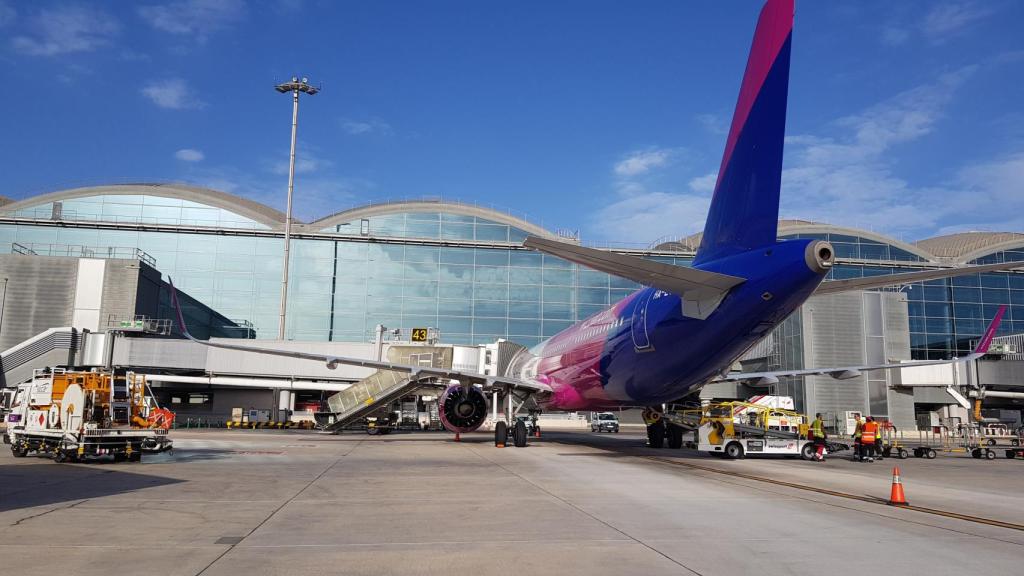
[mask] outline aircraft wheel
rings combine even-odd
[[[495,426],[495,446],[499,446],[504,447],[507,442],[508,438],[508,433],[507,426],[506,422],[502,421],[498,421]]]
[[[514,445],[517,447],[525,447],[527,444],[527,431],[525,423],[521,420],[518,420],[515,424],[513,430]]]
[[[744,450],[741,444],[737,442],[730,442],[725,448],[724,454],[726,458],[733,459],[742,459],[744,455]]]
[[[659,420],[653,424],[647,426],[648,442],[649,447],[661,449],[664,444],[665,434],[664,421]]]
[[[683,440],[683,429],[680,427],[673,424],[668,424],[668,444],[670,449],[678,449],[682,448]]]

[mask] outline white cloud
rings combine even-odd
[[[10,43],[16,51],[29,55],[48,56],[92,51],[109,44],[120,29],[119,23],[112,17],[100,10],[84,5],[65,5],[42,9],[31,18],[25,27],[26,34],[14,36]],[[3,19],[3,6],[0,6],[0,19]],[[13,17],[13,9],[10,10],[8,18]]]
[[[614,165],[613,170],[616,175],[626,177],[638,176],[647,173],[653,169],[667,166],[671,161],[675,152],[673,149],[651,148],[635,151],[628,154],[621,160]]]
[[[691,191],[698,193],[709,194],[713,192],[717,181],[718,175],[717,171],[706,175],[693,178],[689,181],[688,185]]]
[[[702,229],[710,203],[710,198],[704,195],[680,194],[665,192],[650,192],[644,194],[627,196],[603,207],[591,218],[594,231],[603,240],[610,240],[636,242],[649,242],[666,237],[674,238]]]
[[[931,134],[943,116],[946,107],[957,91],[975,73],[976,67],[967,67],[941,76],[934,82],[908,90],[856,114],[836,121],[833,126],[839,129],[833,137],[799,135],[787,137],[787,167],[783,173],[782,213],[784,217],[796,217],[876,230],[890,234],[918,236],[929,235],[949,218],[958,218],[965,213],[978,213],[967,198],[977,193],[978,183],[969,181],[971,172],[965,172],[958,181],[937,186],[916,186],[896,174],[898,147]],[[1014,173],[1013,167],[1005,167],[1008,173]]]
[[[175,154],[175,157],[179,160],[186,162],[199,162],[204,160],[205,156],[202,151],[194,149],[187,149],[178,150]]]
[[[161,4],[138,7],[138,15],[155,29],[168,33],[181,36],[192,36],[197,42],[204,43],[212,33],[227,27],[243,18],[246,10],[245,2],[241,0],[179,0]]]
[[[942,4],[936,4],[926,15],[922,23],[922,30],[926,37],[935,42],[939,42],[964,31],[976,22],[989,15],[992,11],[987,7],[982,6],[975,2],[951,2]]]
[[[367,135],[371,134],[382,135],[389,135],[393,132],[391,126],[387,123],[379,119],[373,118],[364,120],[342,119],[341,124],[342,129],[347,133],[351,135]]]
[[[142,88],[140,92],[158,106],[162,108],[173,109],[193,109],[205,107],[205,103],[196,97],[183,79],[177,78],[170,78],[164,80],[152,81]]]
[[[909,40],[910,34],[909,30],[893,25],[888,25],[882,28],[881,42],[889,46],[899,46],[904,44]]]
[[[330,160],[319,157],[317,152],[317,148],[303,142],[299,142],[297,146],[295,169],[296,174],[309,174],[320,171],[332,167],[334,163]],[[273,162],[270,166],[270,171],[275,174],[282,175],[287,175],[289,171],[289,161],[286,159]]]
[[[713,135],[724,135],[728,133],[728,125],[722,116],[715,114],[706,113],[697,115],[695,118],[700,125],[706,130]]]

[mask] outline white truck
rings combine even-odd
[[[14,457],[23,457],[33,452],[39,455],[49,455],[59,462],[111,457],[116,461],[140,461],[144,451],[163,451],[171,448],[168,430],[173,420],[173,413],[154,406],[148,397],[144,378],[133,374],[117,375],[107,372],[75,372],[58,369],[35,370],[31,380],[17,387],[12,399],[10,411],[5,417],[6,431],[4,442],[10,444]]]

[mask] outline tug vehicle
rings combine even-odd
[[[173,422],[174,414],[157,406],[148,392],[144,377],[132,373],[120,374],[92,371],[85,372],[46,368],[35,370],[31,380],[17,387],[9,413],[4,417],[7,427],[4,442],[10,444],[14,457],[24,457],[31,453],[51,456],[58,462],[112,458],[116,461],[141,462],[142,452],[160,452],[173,447],[167,433]]]

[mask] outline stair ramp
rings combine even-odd
[[[389,370],[378,370],[369,376],[347,388],[329,397],[327,401],[329,411],[315,414],[317,422],[323,430],[334,433],[340,432],[343,428],[410,393],[431,383],[434,379],[413,378],[408,372]],[[452,347],[412,346],[392,346],[388,352],[388,360],[397,364],[428,367],[451,368]]]

